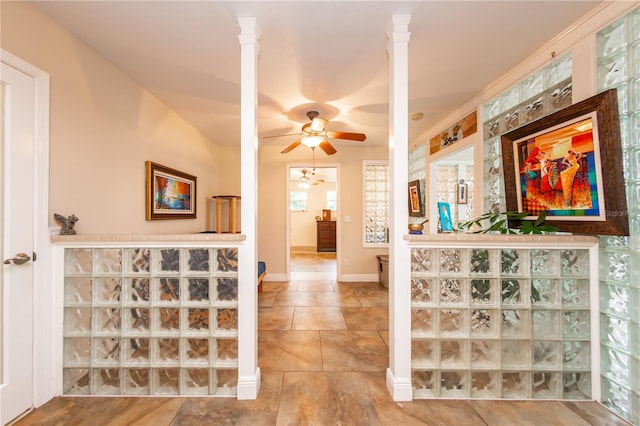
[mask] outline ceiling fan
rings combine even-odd
[[[309,173],[307,169],[302,169],[302,175],[299,179],[299,183],[303,184],[316,185],[320,184],[325,182],[324,179],[315,179],[315,169],[314,167],[312,174],[311,172],[311,177],[307,176],[307,173]]]
[[[327,131],[325,128],[329,121],[319,117],[318,111],[308,111],[306,115],[312,122],[302,125],[302,132],[294,134],[302,137],[280,152],[284,154],[289,152],[301,144],[303,144],[313,149],[320,147],[326,154],[330,155],[334,154],[338,151],[330,144],[329,139],[342,139],[362,142],[366,139],[366,135],[362,133],[339,132]],[[271,137],[290,136],[288,135],[277,135]]]

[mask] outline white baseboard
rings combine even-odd
[[[341,274],[338,280],[341,282],[378,282],[379,279],[378,274]]]
[[[411,380],[397,380],[390,369],[387,369],[386,374],[386,383],[387,389],[391,396],[393,400],[397,402],[402,401],[413,401],[413,396]]]
[[[257,399],[258,394],[261,382],[261,375],[260,368],[257,368],[254,376],[242,376],[238,378],[237,389],[237,400],[253,400]]]
[[[287,276],[286,274],[278,274],[268,273],[264,276],[263,282],[273,282],[284,281],[288,281]]]

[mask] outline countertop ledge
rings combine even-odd
[[[242,242],[246,239],[246,235],[225,233],[218,234],[214,233],[198,233],[194,234],[87,234],[65,235],[51,235],[51,242],[60,244],[71,243],[99,243],[116,242],[131,243],[135,242],[156,243],[170,243],[209,242]]]
[[[434,243],[438,242],[455,243],[493,242],[516,243],[537,243],[592,244],[599,244],[599,239],[595,236],[560,234],[534,234],[516,235],[512,234],[508,235],[504,234],[479,234],[459,232],[460,233],[418,234],[408,234],[404,235],[404,239],[410,243]]]

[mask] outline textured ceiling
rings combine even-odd
[[[208,1],[41,1],[37,6],[141,84],[217,144],[238,145],[240,137],[240,54],[238,16],[256,16],[260,36],[258,129],[261,145],[285,146],[296,140],[296,136],[262,139],[262,137],[299,132],[309,110],[318,110],[323,118],[329,119],[328,130],[367,133],[366,143],[331,140],[338,149],[343,145],[383,145],[388,141],[388,81],[387,32],[393,14],[410,14],[409,74],[409,113],[422,112],[425,117],[419,121],[409,121],[409,138],[412,143],[431,136],[425,131],[600,4],[596,1]]]

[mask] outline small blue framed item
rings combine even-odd
[[[438,209],[440,229],[441,232],[453,232],[453,223],[451,217],[450,207],[449,203],[443,202],[438,202]]]

